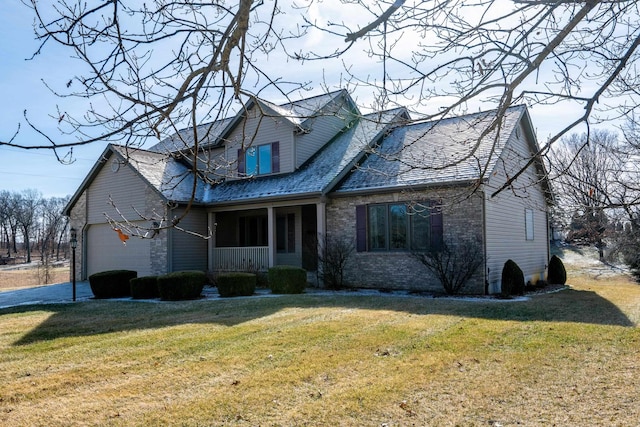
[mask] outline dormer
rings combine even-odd
[[[357,116],[357,108],[346,91],[339,91],[282,105],[276,105],[264,100],[256,99],[249,104],[245,112],[238,116],[235,125],[225,138],[225,157],[231,168],[233,177],[256,177],[293,172],[299,168],[354,120]]]
[[[337,135],[349,127],[361,114],[347,91],[342,90],[279,105],[255,97],[245,104],[241,112],[232,117],[201,125],[196,128],[198,142],[197,167],[210,184],[230,179],[268,176],[293,172],[301,167]],[[193,164],[194,154],[194,128],[180,131],[149,150],[177,155],[185,161]]]

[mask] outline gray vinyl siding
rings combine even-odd
[[[223,147],[215,147],[217,148],[207,149],[198,154],[198,163],[197,165],[199,170],[207,173],[209,179],[216,181],[225,178],[229,175],[229,164],[225,156],[225,151]]]
[[[153,274],[164,274],[167,270],[167,252],[166,237],[161,234],[153,239],[140,237],[148,234],[148,230],[153,227],[153,221],[165,215],[166,204],[158,193],[152,188],[128,165],[123,162],[115,173],[111,167],[114,158],[122,160],[117,154],[111,154],[86,190],[86,243],[86,260],[84,264],[87,276],[93,273],[110,269],[129,269],[137,271],[139,276]],[[125,246],[120,240],[106,217],[117,223],[123,223],[123,231],[130,236]],[[110,198],[115,206],[111,205]]]
[[[525,280],[534,282],[544,277],[548,256],[547,203],[537,175],[532,165],[526,172],[517,179],[513,187],[504,190],[493,198],[491,194],[505,182],[508,176],[512,176],[531,158],[531,150],[522,130],[511,135],[509,143],[491,176],[485,190],[485,230],[488,280],[491,292],[498,292],[500,288],[501,274],[505,262],[511,258],[524,272]],[[533,240],[526,240],[525,213],[528,208],[533,211]]]
[[[309,159],[346,126],[352,114],[341,108],[337,113],[317,117],[312,119],[307,123],[305,123],[305,127],[309,127],[309,132],[297,136],[295,140],[296,148],[296,169]]]
[[[228,138],[229,142],[226,148],[226,158],[234,172],[237,171],[237,154],[242,145],[246,148],[250,146],[256,146],[275,142],[279,142],[279,157],[280,173],[286,173],[294,171],[294,126],[288,121],[281,117],[275,117],[263,116],[259,114],[259,109],[253,108],[249,113],[247,118],[237,125]]]
[[[159,195],[152,190],[127,164],[121,164],[116,173],[111,170],[112,160],[117,156],[112,154],[97,175],[87,190],[87,220],[89,224],[102,223],[107,222],[104,214],[116,221],[136,221],[141,219],[140,214],[151,217],[154,213],[163,213],[163,204]],[[116,207],[110,204],[110,197]]]
[[[185,230],[171,229],[172,264],[171,267],[172,271],[193,270],[197,270],[206,271],[208,258],[207,249],[208,245],[205,236],[207,236],[207,212],[203,209],[192,208],[184,218],[179,222],[178,227]],[[173,217],[183,215],[184,209],[180,209],[171,213]],[[198,236],[188,233],[189,232],[198,234]]]
[[[139,277],[159,273],[153,270],[151,260],[151,246],[152,240],[131,236],[125,246],[108,223],[90,225],[86,231],[87,257],[87,277],[92,274],[103,271],[124,269],[136,271]],[[131,227],[144,227],[146,224],[133,222]]]

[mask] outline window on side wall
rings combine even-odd
[[[534,213],[532,209],[525,209],[525,230],[526,240],[534,240]]]
[[[440,248],[442,241],[442,214],[434,202],[424,202],[415,205],[404,203],[393,203],[362,205],[356,207],[357,251],[421,251],[436,250]]]
[[[249,147],[243,150],[241,149],[238,150],[238,174],[242,176],[247,176],[264,175],[279,172],[279,142],[273,142],[273,143],[254,146]]]

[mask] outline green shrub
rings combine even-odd
[[[306,286],[306,271],[302,268],[291,266],[282,265],[273,267],[268,270],[268,274],[269,286],[272,292],[278,294],[293,294],[302,293]]]
[[[501,292],[502,296],[507,297],[514,295],[523,295],[525,288],[524,274],[518,265],[512,260],[510,259],[506,261],[502,271],[502,277]]]
[[[134,278],[130,280],[130,291],[132,298],[137,299],[149,299],[158,298],[159,296],[157,281],[157,276],[146,276],[144,277]]]
[[[221,297],[248,296],[252,295],[255,291],[257,280],[256,275],[252,273],[235,272],[233,273],[226,273],[218,275],[216,280],[218,291]]]
[[[130,279],[137,278],[137,272],[129,270],[111,270],[92,274],[89,278],[90,286],[95,298],[101,299],[108,298],[118,298],[130,296]]]
[[[553,255],[549,261],[547,282],[551,284],[558,284],[563,285],[566,283],[567,277],[566,270],[563,263],[560,258],[555,255]]]
[[[207,281],[206,274],[201,271],[179,271],[157,277],[157,284],[160,297],[163,300],[180,300],[195,299],[199,297]]]

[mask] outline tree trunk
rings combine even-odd
[[[26,263],[31,263],[31,251],[29,235],[28,227],[23,227],[25,248],[27,253]]]

